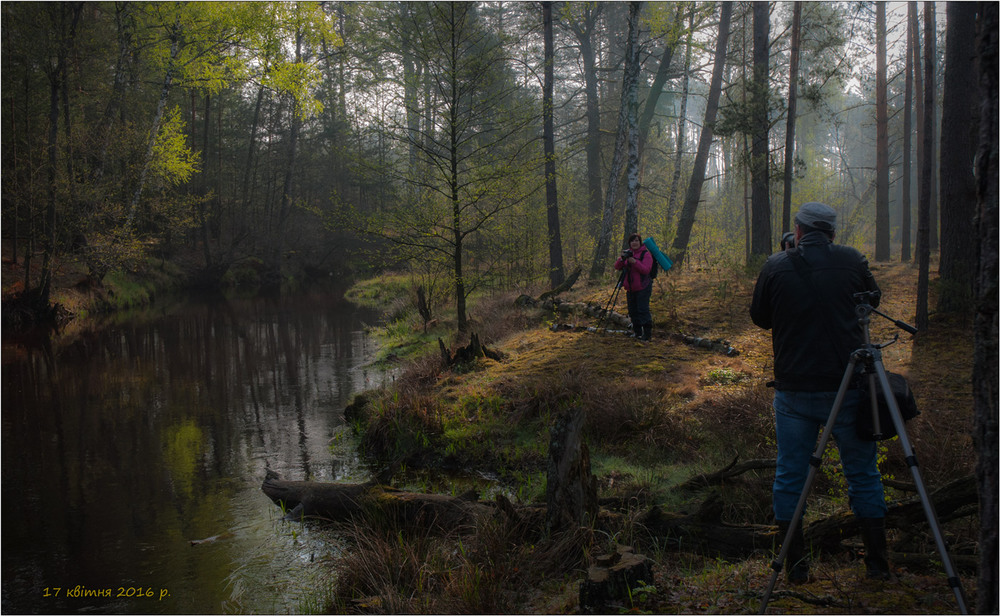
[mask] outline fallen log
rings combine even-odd
[[[953,481],[929,493],[929,498],[933,505],[939,521],[946,521],[967,515],[973,514],[977,511],[970,506],[978,504],[978,494],[976,480],[972,474]],[[835,550],[839,548],[841,539],[860,534],[860,527],[856,518],[849,511],[832,515],[808,525],[803,531],[806,540],[826,550]],[[922,502],[918,496],[889,505],[885,520],[886,528],[908,531],[918,527],[922,528],[928,524]]]
[[[515,301],[515,305],[522,307],[541,308],[545,310],[567,315],[580,315],[592,318],[601,319],[623,328],[631,329],[631,321],[628,316],[609,310],[605,311],[605,308],[594,303],[574,302],[564,302],[554,298],[542,299],[535,299],[526,295],[521,295]]]
[[[598,319],[601,325],[611,324],[627,331],[632,327],[631,319],[627,316],[593,303],[573,302],[563,302],[557,299],[535,299],[526,295],[521,295],[515,301],[516,306],[539,308],[561,314],[570,315],[580,315],[592,318]],[[733,357],[740,354],[739,350],[733,347],[729,341],[722,339],[711,339],[692,336],[678,332],[669,335],[673,338],[696,348],[703,349]],[[562,328],[558,325],[552,325],[553,332],[562,329],[575,329],[571,327]]]
[[[680,550],[732,557],[746,557],[762,550],[770,550],[781,538],[777,536],[777,527],[769,525],[736,526],[721,522],[722,501],[717,493],[712,493],[698,510],[689,514],[666,512],[656,504],[637,518],[636,523],[652,536],[665,539]]]
[[[502,514],[512,522],[531,521],[531,525],[545,525],[545,508],[534,505],[514,505],[501,498],[499,503],[481,502],[472,494],[455,497],[443,495],[406,492],[378,484],[346,484],[282,480],[270,474],[261,488],[274,502],[289,512],[286,519],[319,518],[337,521],[348,520],[363,514],[372,514],[426,527],[446,530],[462,527],[473,527],[478,516]],[[772,550],[782,539],[775,525],[731,525],[722,521],[723,502],[717,492],[710,493],[694,513],[667,512],[655,504],[634,520],[649,536],[665,539],[680,550],[732,557],[746,557],[758,552]],[[861,533],[853,514],[841,512],[807,525],[803,531],[806,542],[827,553],[838,553],[850,549],[843,541]],[[945,485],[929,494],[941,521],[976,514],[978,498],[974,476],[968,476]],[[890,505],[886,521],[886,528],[908,531],[928,526],[919,497]],[[598,515],[597,526],[610,528],[625,517],[605,510]],[[728,472],[733,472],[737,467],[731,464]]]
[[[684,491],[693,491],[713,485],[722,484],[727,480],[752,470],[776,469],[776,461],[772,459],[757,459],[738,464],[739,455],[737,454],[729,465],[719,471],[697,475],[690,478],[675,488]]]
[[[728,356],[738,356],[740,351],[732,347],[728,340],[720,339],[710,339],[687,335],[680,333],[676,333],[672,336],[685,343],[695,347],[705,349],[724,354]]]
[[[780,543],[781,537],[777,535],[777,527],[770,525],[735,526],[721,522],[722,502],[718,494],[712,492],[696,512],[689,514],[666,512],[655,505],[636,519],[651,535],[668,539],[680,549],[693,550],[725,556],[747,556],[759,550],[770,550],[773,543]],[[805,526],[803,532],[806,542],[827,553],[837,553],[849,549],[842,542],[846,539],[860,534],[860,525],[852,513],[846,512],[826,517]],[[978,501],[975,478],[971,475],[954,481],[932,492],[930,496],[941,522],[977,513],[974,506]],[[928,527],[922,503],[918,497],[890,505],[885,521],[887,529],[900,529],[906,531]]]
[[[545,300],[556,296],[571,289],[572,287],[578,279],[582,271],[581,267],[578,266],[563,283],[550,290],[543,293],[539,296],[539,300]]]
[[[364,515],[386,516],[399,521],[433,528],[450,529],[473,524],[477,517],[494,512],[494,508],[477,501],[475,495],[467,494],[457,497],[444,495],[407,492],[374,483],[357,484],[283,480],[274,474],[269,474],[262,484],[262,490],[273,502],[287,512],[285,518],[293,520],[316,518],[332,521],[345,521]]]

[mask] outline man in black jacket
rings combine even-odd
[[[773,508],[779,529],[787,532],[806,479],[820,430],[827,421],[852,352],[864,345],[864,336],[855,311],[855,293],[873,292],[871,304],[878,307],[878,288],[865,257],[853,248],[834,244],[836,212],[826,204],[812,202],[804,204],[795,217],[795,248],[776,253],[767,260],[756,282],[750,313],[754,324],[772,330],[777,448],[777,467],[773,490]],[[858,439],[855,426],[860,397],[858,389],[851,388],[844,398],[833,430],[848,486],[849,505],[861,524],[868,577],[889,579],[884,521],[886,506],[876,458],[876,443]],[[803,583],[809,579],[801,522],[789,545],[787,578],[791,583]]]

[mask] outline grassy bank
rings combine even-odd
[[[671,272],[657,281],[653,294],[654,340],[644,344],[620,335],[586,331],[592,320],[515,307],[513,293],[479,297],[471,303],[472,331],[504,355],[500,361],[483,358],[458,370],[442,368],[437,339],[453,347],[467,342],[445,317],[425,330],[405,278],[384,279],[356,288],[354,298],[366,298],[388,309],[388,323],[382,330],[386,360],[399,363],[399,375],[391,386],[369,394],[362,414],[355,422],[365,454],[382,463],[397,488],[461,492],[472,475],[492,478],[478,485],[485,498],[498,491],[517,503],[538,503],[544,496],[548,433],[552,415],[570,406],[585,409],[585,435],[601,497],[622,504],[612,522],[560,537],[542,537],[533,529],[484,520],[474,533],[432,536],[422,529],[361,525],[355,529],[355,549],[340,563],[334,611],[368,613],[558,613],[578,611],[578,585],[594,556],[628,543],[654,560],[654,577],[621,609],[657,613],[736,613],[756,610],[769,576],[770,553],[733,561],[696,553],[651,537],[634,524],[634,517],[654,503],[669,511],[693,511],[709,494],[676,491],[676,486],[694,474],[721,469],[731,461],[774,458],[771,392],[764,385],[771,377],[770,335],[751,325],[747,312],[754,277],[742,271]],[[884,349],[886,367],[908,375],[923,413],[907,427],[929,488],[972,472],[970,327],[962,318],[934,317],[930,331]],[[911,565],[899,571],[899,582],[884,588],[866,581],[855,551],[816,556],[817,581],[794,593],[780,593],[771,604],[786,612],[936,613],[954,611],[954,599],[939,569]],[[771,470],[743,474],[716,489],[725,523],[769,525]],[[881,310],[898,319],[913,320],[916,273],[906,265],[891,265],[875,271],[885,293]],[[845,485],[830,451],[812,496],[807,522],[847,509]],[[975,516],[949,522],[946,529],[955,553],[975,553]],[[897,442],[883,447],[882,474],[908,482],[911,477]],[[687,344],[674,334],[724,340],[739,352],[735,358]],[[604,305],[611,289],[580,285],[562,299]],[[873,340],[888,340],[896,331],[890,322],[879,319],[872,323]],[[912,537],[889,537],[934,552],[925,532],[916,529]],[[466,481],[452,484],[440,478],[458,470]],[[896,500],[911,495],[889,488],[886,497]],[[964,570],[963,581],[968,592],[975,576]]]

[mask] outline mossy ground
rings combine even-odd
[[[587,331],[593,320],[513,307],[514,293],[478,297],[471,305],[472,328],[487,345],[504,353],[503,361],[483,359],[461,369],[443,369],[437,349],[437,338],[455,347],[467,339],[453,334],[454,323],[442,318],[427,331],[409,308],[405,284],[375,283],[383,290],[396,288],[396,297],[378,296],[378,301],[393,308],[385,344],[400,366],[394,385],[375,395],[366,423],[359,424],[365,452],[400,469],[394,482],[410,489],[428,488],[414,468],[432,468],[432,476],[446,470],[491,477],[481,488],[502,492],[515,501],[537,502],[543,498],[550,415],[572,406],[586,409],[585,435],[601,497],[618,497],[639,507],[654,503],[675,511],[696,506],[705,494],[679,495],[671,488],[696,473],[717,470],[737,456],[742,460],[774,457],[771,391],[764,386],[771,377],[770,334],[751,325],[747,310],[755,276],[741,270],[672,271],[657,280],[652,299],[654,339],[645,344],[618,334]],[[468,595],[470,579],[491,575],[490,590],[504,598],[488,605],[451,596],[416,593],[403,600],[401,582],[382,579],[380,603],[341,603],[337,609],[382,612],[388,604],[402,611],[559,613],[577,611],[576,593],[590,554],[623,542],[634,542],[655,560],[655,580],[625,610],[652,613],[738,613],[756,610],[770,574],[768,554],[730,562],[643,540],[627,523],[617,534],[591,534],[579,551],[559,551],[557,559],[536,565],[523,559],[543,560],[528,537],[509,537],[502,567],[496,557],[479,561],[472,552],[450,563],[449,581]],[[886,368],[908,375],[923,414],[907,426],[926,484],[931,488],[972,472],[971,330],[967,317],[932,315],[930,330],[913,337],[874,315],[870,331],[875,342],[889,341],[898,331],[901,340],[883,350]],[[882,586],[863,580],[863,564],[850,552],[818,557],[815,582],[788,592],[782,586],[772,602],[773,611],[800,613],[939,613],[957,610],[942,570],[901,569],[898,582]],[[770,472],[747,473],[722,487],[723,521],[735,524],[767,524],[770,520]],[[910,264],[893,264],[874,268],[884,293],[880,310],[895,319],[914,321],[917,272]],[[831,454],[809,501],[811,518],[847,509],[844,487]],[[954,551],[973,554],[977,522],[965,517],[945,527]],[[883,474],[908,482],[911,476],[897,441],[884,446]],[[611,288],[580,284],[562,299],[606,306]],[[673,333],[727,341],[740,355],[731,357],[682,343]],[[377,550],[353,556],[352,568],[364,562],[372,580],[379,577]],[[361,592],[349,576],[339,585],[341,601]],[[964,570],[963,582],[968,593],[975,576]],[[489,533],[480,533],[471,543],[489,541]],[[431,542],[453,546],[454,537]]]

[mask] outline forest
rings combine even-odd
[[[314,279],[359,279],[385,271],[404,272],[420,289],[424,324],[447,312],[459,333],[470,331],[469,297],[518,289],[556,288],[577,276],[611,291],[613,260],[631,231],[654,237],[678,271],[759,270],[803,202],[824,201],[838,213],[837,242],[859,248],[875,264],[907,264],[917,281],[916,302],[904,316],[926,330],[934,313],[974,315],[977,428],[996,437],[997,357],[997,5],[987,2],[677,2],[4,2],[2,6],[2,156],[3,326],[6,333],[66,319],[65,287],[99,289],[120,271],[143,277],[176,266],[188,290],[284,293]],[[980,478],[994,493],[982,505],[996,512],[996,438],[977,439],[986,462]]]
[[[843,220],[839,240],[870,252],[876,261],[916,262],[925,279],[930,255],[939,255],[943,302],[968,307],[977,253],[968,235],[975,202],[972,161],[978,141],[975,53],[978,8],[957,3],[947,20],[942,6],[897,3],[218,3],[12,3],[3,6],[3,230],[5,260],[20,266],[17,287],[29,307],[43,313],[50,303],[53,273],[68,261],[83,264],[94,286],[110,271],[140,268],[151,257],[182,260],[202,288],[237,283],[280,289],[281,282],[364,263],[377,268],[406,264],[425,280],[429,304],[451,303],[464,330],[464,299],[472,292],[549,281],[555,286],[576,266],[596,281],[630,229],[655,237],[676,262],[695,267],[754,262],[771,253],[797,204],[817,199],[833,206]]]

